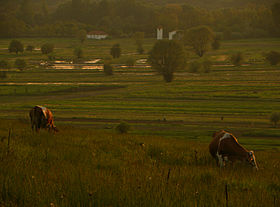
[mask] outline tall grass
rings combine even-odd
[[[60,126],[60,132],[54,135],[43,131],[37,134],[31,132],[29,125],[22,122],[1,120],[0,129],[1,140],[0,145],[0,206],[7,206],[155,206],[225,206],[225,185],[228,185],[229,206],[280,206],[280,164],[277,151],[256,151],[256,157],[260,167],[259,172],[255,171],[245,164],[241,163],[230,164],[225,169],[219,169],[208,152],[208,146],[197,142],[169,139],[153,136],[139,136],[127,134],[110,133],[84,128],[76,128],[72,126]],[[9,153],[7,153],[8,128],[12,128]]]

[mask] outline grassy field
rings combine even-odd
[[[222,42],[222,48],[205,54],[213,63],[211,73],[188,73],[186,68],[176,72],[173,83],[165,83],[162,77],[149,68],[140,65],[136,67],[116,68],[113,76],[105,76],[102,71],[77,69],[73,70],[58,70],[38,67],[39,61],[48,59],[38,51],[16,55],[6,52],[10,39],[0,39],[0,59],[5,59],[11,62],[18,57],[24,58],[31,63],[30,67],[22,71],[10,69],[5,79],[0,79],[0,106],[1,170],[0,177],[2,190],[0,205],[9,206],[52,206],[225,206],[225,184],[229,189],[229,206],[278,206],[280,193],[279,170],[280,129],[273,126],[269,119],[271,113],[280,111],[280,66],[270,66],[264,61],[263,54],[271,50],[280,51],[280,39],[239,40]],[[255,151],[261,170],[257,173],[239,163],[219,171],[207,150],[213,132],[222,129],[228,130],[236,135],[240,143],[247,148]],[[136,59],[147,58],[147,54],[140,55],[135,54],[136,47],[130,39],[88,41],[82,46],[87,60],[105,57],[114,43],[120,43],[124,56],[130,56]],[[55,117],[55,122],[60,132],[54,136],[45,132],[32,135],[29,124],[28,111],[35,105],[44,105],[51,109]],[[75,39],[20,39],[26,45],[31,44],[38,48],[43,42],[53,42],[56,47],[54,54],[58,60],[68,60],[73,58],[73,48],[80,44]],[[239,67],[232,66],[228,61],[229,55],[242,50],[246,58],[246,63]],[[123,120],[132,127],[128,135],[118,135],[114,128]],[[154,40],[148,39],[143,42],[146,53],[152,47]],[[190,51],[188,62],[197,58]],[[10,128],[13,132],[8,146],[8,132]],[[145,143],[145,148],[141,147],[140,143]]]
[[[86,128],[64,125],[60,127],[60,132],[55,135],[43,131],[39,134],[34,134],[28,129],[29,125],[22,121],[8,121],[0,120],[0,131],[1,135],[0,150],[0,164],[1,168],[0,179],[0,206],[7,206],[152,206],[261,206],[280,206],[280,174],[279,150],[256,151],[256,155],[260,169],[257,173],[250,167],[241,163],[230,165],[223,169],[217,167],[214,160],[209,156],[207,144],[191,141],[155,136],[141,136],[126,134],[126,135]],[[13,128],[9,139],[7,129]],[[228,200],[226,200],[225,188],[227,188]]]

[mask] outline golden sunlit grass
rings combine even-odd
[[[275,150],[259,151],[255,153],[260,169],[258,173],[243,163],[238,163],[228,166],[224,169],[219,169],[208,152],[208,144],[154,136],[139,136],[127,134],[110,133],[91,129],[68,126],[60,126],[60,132],[54,135],[42,131],[38,134],[32,134],[29,124],[19,121],[0,120],[0,170],[0,206],[7,206],[155,206],[226,206],[225,185],[228,189],[228,206],[278,206],[280,202],[280,171],[279,151]],[[12,129],[10,139],[8,129]]]

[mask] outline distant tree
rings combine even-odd
[[[240,66],[244,63],[245,59],[243,53],[239,52],[236,53],[231,55],[230,58],[231,63],[235,66]]]
[[[0,71],[0,79],[6,79],[7,77],[7,72],[5,71]]]
[[[77,59],[79,59],[83,58],[83,52],[82,48],[75,48],[74,50],[74,54]]]
[[[82,30],[84,29],[80,30],[79,30],[76,35],[77,37],[80,41],[82,43],[86,40],[86,36],[87,34],[86,30]]]
[[[188,30],[187,31],[184,38],[186,44],[191,46],[194,50],[197,55],[201,57],[202,57],[207,50],[209,50],[210,47],[214,37],[214,35],[212,31],[209,27],[205,26],[197,26],[199,27],[194,27]]]
[[[274,127],[276,127],[278,122],[279,122],[280,118],[280,113],[278,112],[273,112],[270,117],[270,121],[274,124]]]
[[[119,44],[114,44],[111,49],[110,51],[110,55],[111,54],[113,58],[119,58],[121,54],[121,49]]]
[[[15,62],[15,67],[21,70],[24,70],[22,69],[26,68],[27,64],[25,60],[23,59],[16,59]]]
[[[2,69],[6,69],[10,68],[10,66],[8,62],[9,61],[4,60],[0,60],[0,68]]]
[[[271,8],[271,9],[273,20],[275,24],[275,25],[280,26],[280,2],[276,2],[278,3],[274,3]]]
[[[134,40],[137,47],[137,51],[139,54],[143,54],[144,52],[143,46],[144,32],[138,32],[134,33],[134,34],[132,38],[134,39]]]
[[[46,43],[41,46],[41,50],[42,54],[47,54],[52,53],[54,49],[54,45],[50,43]]]
[[[24,51],[24,47],[22,43],[20,41],[16,40],[12,40],[10,43],[9,48],[9,52],[16,52],[14,53],[18,54],[18,52],[22,52]]]
[[[34,46],[30,45],[28,45],[25,50],[31,52],[33,52],[34,48]]]
[[[213,40],[212,45],[211,43],[212,49],[217,50],[220,48],[221,43],[220,42],[220,38],[216,36]]]
[[[125,62],[126,65],[129,66],[134,66],[136,61],[134,57],[130,56],[129,58],[128,56]]]
[[[196,73],[199,72],[199,71],[201,67],[201,66],[200,62],[196,61],[193,61],[189,63],[188,68],[188,72],[192,73]]]
[[[128,132],[130,128],[130,125],[128,124],[129,123],[123,122],[121,123],[116,126],[116,129],[118,132],[123,134]]]
[[[161,40],[156,42],[151,51],[149,55],[149,61],[151,64],[152,68],[153,68],[163,75],[165,81],[170,83],[173,79],[173,73],[180,68],[185,66],[185,55],[183,46],[176,41],[172,40],[173,41],[165,40]]]
[[[265,54],[265,58],[267,62],[268,61],[271,65],[277,65],[280,61],[280,53],[275,51],[270,51],[269,53]]]
[[[113,67],[109,62],[105,62],[103,66],[104,68],[104,74],[110,76],[108,75],[113,75]]]

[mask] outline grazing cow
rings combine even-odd
[[[211,143],[209,145],[209,151],[212,156],[216,159],[218,165],[219,162],[220,167],[226,166],[225,165],[225,161],[229,160],[233,162],[237,160],[243,161],[247,161],[250,164],[257,169],[259,169],[258,168],[253,151],[249,151],[247,150],[239,144],[237,140],[232,134],[227,132],[223,130],[222,130],[213,134],[213,139]]]
[[[29,114],[31,121],[31,126],[33,131],[35,129],[37,133],[40,129],[41,128],[45,128],[49,130],[49,131],[53,130],[54,132],[58,132],[58,130],[54,124],[53,116],[51,111],[45,107],[41,106],[35,106],[30,110]]]

